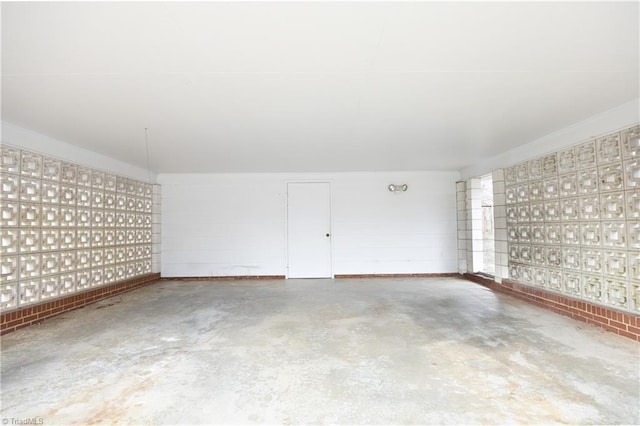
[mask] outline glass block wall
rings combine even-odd
[[[515,165],[504,170],[508,252],[508,273],[511,280],[618,309],[640,313],[640,139],[640,127],[637,126],[576,145],[558,152]]]
[[[152,211],[153,185],[85,167],[5,145],[1,149],[0,178],[0,223],[1,293],[0,310],[7,311],[31,305],[151,273],[152,245]]]

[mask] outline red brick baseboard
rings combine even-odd
[[[133,279],[102,287],[50,301],[0,314],[0,336],[24,327],[28,326],[59,314],[72,310],[80,308],[87,305],[134,289],[157,281],[161,278],[159,273],[153,273]]]
[[[458,277],[461,275],[457,273],[418,273],[396,274],[341,274],[335,275],[335,279],[342,279],[365,278],[427,278],[450,277]]]
[[[510,295],[524,301],[574,319],[600,327],[608,331],[635,341],[640,341],[640,316],[635,315],[600,306],[581,300],[574,299],[506,280],[498,283],[491,279],[477,275],[465,273],[463,277],[498,292]]]

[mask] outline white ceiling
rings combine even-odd
[[[34,3],[2,3],[2,120],[146,168],[145,131],[148,127],[151,168],[157,172],[365,171],[392,170],[457,170],[639,97],[639,2],[585,2],[506,2],[388,3],[376,2],[300,3],[250,2]]]

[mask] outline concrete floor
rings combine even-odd
[[[243,423],[314,424],[323,423],[432,424],[511,423],[632,424],[640,422],[639,344],[504,296],[465,280],[437,279],[301,280],[214,282],[186,282],[164,281],[60,316],[2,337],[2,420],[40,417],[45,424],[178,424]]]

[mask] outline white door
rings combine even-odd
[[[288,255],[288,278],[332,278],[331,259],[330,183],[306,183],[288,183],[287,187]]]

